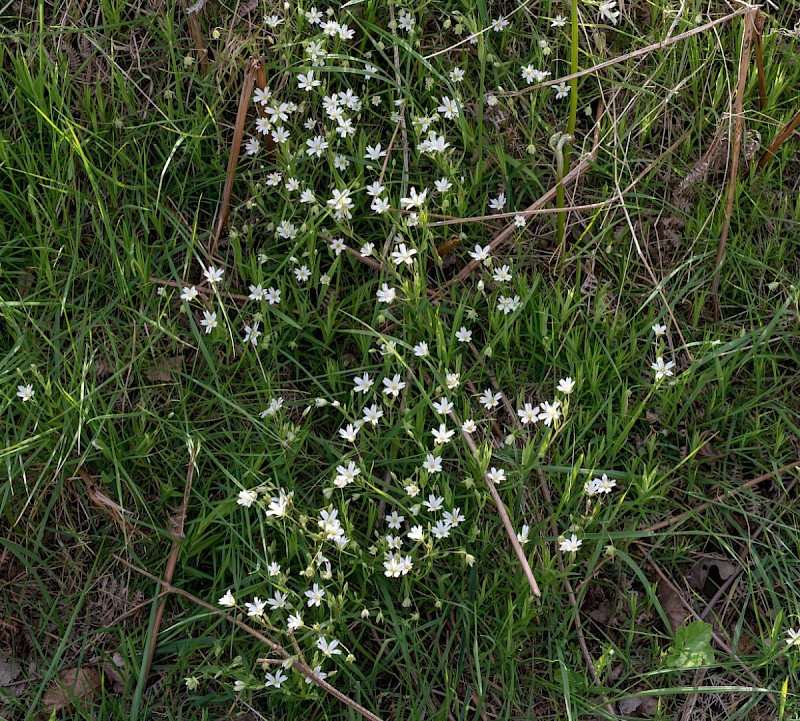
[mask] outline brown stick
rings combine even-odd
[[[745,5],[732,13],[663,41],[647,46],[596,65],[588,69],[537,84],[518,91],[502,94],[506,97],[514,97],[547,87],[595,73],[606,68],[649,53],[655,50],[663,49],[689,37],[703,32],[715,26],[726,22],[738,16],[751,12],[756,9]]]
[[[202,32],[199,22],[195,13],[191,12],[187,12],[187,20],[191,36],[199,59],[201,75],[205,76],[208,69],[208,51],[205,46],[203,39]]]
[[[372,713],[325,681],[315,674],[311,668],[299,659],[294,659],[284,647],[264,635],[247,624],[189,593],[164,581],[115,554],[114,558],[125,566],[147,578],[160,584],[162,588],[161,594],[169,593],[183,597],[200,607],[225,618],[239,628],[262,642],[275,653],[287,660],[292,658],[292,667],[312,682],[370,721],[382,721],[380,717]]]
[[[701,513],[705,510],[713,503],[719,503],[738,492],[742,491],[757,485],[762,482],[776,476],[780,477],[788,471],[800,467],[800,459],[789,464],[783,466],[773,471],[763,474],[732,489],[717,495],[713,500],[702,503],[694,508],[648,527],[642,530],[652,532],[678,524],[689,516]]]
[[[800,123],[800,109],[795,114],[779,132],[759,160],[756,170],[761,171],[768,161],[773,158],[775,154],[780,147],[793,133]]]
[[[247,114],[253,91],[256,75],[261,63],[260,59],[251,58],[249,62],[241,92],[230,152],[218,221],[211,238],[208,251],[209,256],[213,256],[222,233],[227,224],[234,179],[239,157]]]
[[[732,217],[742,140],[744,132],[743,98],[746,87],[747,76],[753,37],[755,30],[755,14],[759,12],[757,8],[748,8],[744,16],[744,24],[738,76],[738,83],[733,111],[733,141],[730,145],[731,150],[727,197],[724,217],[719,241],[714,274],[711,287],[711,295],[715,304],[715,315],[719,318],[721,314],[720,302],[718,295],[721,273],[721,267],[724,255]]]
[[[767,99],[766,81],[763,57],[762,40],[762,35],[765,22],[765,18],[761,12],[756,10],[756,15],[754,21],[754,52],[756,63],[758,77],[760,97],[760,106],[762,110],[766,107]]]
[[[171,532],[173,539],[170,554],[167,561],[161,586],[170,584],[176,567],[181,544],[184,534],[184,528],[195,467],[195,461],[197,449],[193,441],[189,453],[189,459],[183,499],[176,515],[170,520],[173,525]],[[152,629],[152,638],[142,676],[146,679],[149,675],[161,622],[165,608],[166,598],[162,598],[157,608]],[[157,590],[154,602],[158,599],[161,590]]]
[[[482,475],[488,488],[501,519],[514,551],[518,559],[534,596],[540,597],[541,593],[526,556],[522,549],[504,504],[493,482],[486,473]],[[480,456],[477,448],[469,433],[462,431],[462,435],[474,458],[478,460]],[[460,428],[461,425],[455,414],[451,410],[450,417]]]

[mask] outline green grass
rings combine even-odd
[[[396,67],[386,2],[369,0],[351,6],[355,39],[331,41],[332,58],[315,71],[325,84],[309,94],[297,89],[297,75],[310,70],[302,46],[312,35],[303,16],[267,6],[240,21],[227,6],[209,2],[198,18],[211,54],[208,74],[201,74],[182,7],[170,0],[138,6],[107,0],[91,7],[17,3],[0,8],[0,422],[4,478],[0,485],[0,668],[19,663],[0,699],[0,719],[47,718],[59,672],[96,668],[103,684],[68,707],[70,718],[214,719],[255,709],[256,718],[356,718],[352,711],[292,671],[282,690],[264,689],[266,647],[221,618],[181,597],[171,596],[156,640],[152,628],[153,583],[120,564],[115,554],[160,577],[171,548],[170,519],[182,501],[191,453],[197,460],[174,585],[212,603],[232,588],[240,616],[291,650],[284,609],[248,620],[243,602],[285,591],[306,622],[296,637],[311,665],[321,664],[332,685],[384,719],[679,718],[694,703],[691,719],[790,719],[800,717],[800,655],[784,639],[800,622],[798,471],[788,471],[653,533],[644,529],[800,458],[798,139],[792,137],[760,174],[748,163],[741,171],[721,276],[720,319],[715,319],[710,291],[726,193],[725,158],[683,193],[676,188],[704,156],[716,131],[727,126],[738,65],[741,19],[579,81],[571,165],[592,148],[598,101],[604,105],[597,158],[577,188],[566,188],[566,205],[606,204],[567,215],[562,246],[554,213],[536,215],[493,255],[495,268],[508,263],[514,280],[496,283],[487,267],[431,298],[506,221],[425,227],[426,213],[469,218],[493,213],[488,202],[503,191],[508,212],[524,210],[556,182],[550,137],[568,130],[571,103],[546,88],[511,99],[525,64],[566,76],[573,56],[568,4],[537,2],[511,15],[515,4],[445,0],[393,8],[415,15],[415,35],[399,31]],[[302,106],[285,123],[292,138],[274,154],[240,158],[230,220],[214,258],[208,256],[247,57],[262,54],[275,97]],[[747,127],[766,145],[797,110],[800,76],[791,35],[800,7],[766,12],[764,44],[769,102],[761,110],[753,65],[744,102]],[[600,19],[597,6],[579,3],[579,69],[666,38],[677,9],[660,2],[635,2],[615,27]],[[400,579],[383,576],[387,513],[397,509],[410,522],[421,501],[434,491],[466,517],[445,539],[404,546],[415,567]],[[384,160],[365,161],[366,146],[391,143],[395,99],[408,107],[408,163],[397,132],[382,177],[393,209],[410,188],[430,188],[421,227],[409,227],[397,212],[375,215],[359,190],[379,177]],[[675,603],[660,575],[665,575],[733,652],[713,641],[714,663],[701,669],[673,667]],[[364,96],[354,136],[340,139],[326,119],[330,148],[320,159],[303,153],[306,137],[322,132],[326,89]],[[476,419],[477,459],[457,433],[443,449],[444,473],[421,471],[440,420],[430,406],[446,394],[458,419]],[[569,406],[557,427],[517,426],[503,405],[485,413],[466,384],[481,392],[495,381],[513,409],[559,398]],[[482,477],[492,465],[507,471],[499,490],[515,528],[530,527],[525,551],[543,594],[533,599]],[[381,272],[328,249],[328,239],[341,236],[352,249],[372,241],[378,258],[395,232],[418,251],[410,268],[383,261]],[[421,154],[411,118],[434,111],[442,96],[460,98],[462,116],[433,126],[451,143],[445,154]],[[180,289],[152,280],[199,286],[210,263],[226,270],[204,303],[180,301]],[[342,552],[318,536],[317,518],[332,503],[351,542]],[[337,433],[374,402],[386,415],[348,444]],[[336,221],[325,205],[332,187],[354,190],[353,220]],[[292,512],[281,522],[264,514],[279,486],[294,493]],[[505,13],[511,25],[426,60]],[[258,283],[281,290],[281,304],[233,299]],[[583,483],[606,472],[618,485],[601,500],[587,498]],[[301,181],[295,193],[265,185],[274,165]],[[659,356],[676,361],[675,377],[656,383],[649,365]],[[338,464],[359,466],[358,480],[343,490],[332,487]],[[408,384],[400,398],[387,403],[380,380],[398,374]],[[314,647],[319,635],[339,640],[346,653],[325,660]],[[689,2],[673,34],[691,29],[704,6]],[[328,591],[321,608],[309,608],[302,593],[316,581]],[[366,398],[353,392],[353,379],[366,371],[376,383]],[[685,132],[685,140],[620,197],[638,175]],[[237,505],[238,492],[257,487],[264,495],[250,509]],[[519,308],[507,315],[495,308],[499,295],[520,296]],[[560,535],[580,537],[578,553],[558,553]],[[440,261],[435,248],[463,231],[460,245]],[[383,282],[397,288],[400,301],[375,303]],[[259,20],[265,10],[288,21],[273,32]],[[245,323],[263,331],[256,347],[242,342]],[[202,309],[215,310],[220,327],[204,333]],[[455,338],[461,325],[472,329],[475,352]],[[555,386],[568,375],[577,383],[568,400]],[[294,239],[275,235],[282,220],[298,226]],[[332,560],[331,579],[313,559],[319,550]],[[314,189],[318,209],[297,201],[304,188]],[[36,395],[27,403],[16,396],[17,386],[31,384]],[[152,669],[143,677],[145,648],[156,643]],[[346,171],[334,168],[332,147],[351,161]],[[302,263],[312,274],[305,286],[292,273]],[[273,416],[260,415],[277,396],[285,402]],[[454,184],[445,195],[433,191],[441,176]],[[427,359],[411,352],[421,340],[431,345]],[[460,373],[460,388],[447,390],[447,373]],[[365,86],[363,59],[379,69]],[[378,346],[390,338],[398,347],[384,356]],[[414,499],[403,488],[414,480],[422,490]],[[549,26],[559,12],[568,19],[564,29]],[[667,336],[654,338],[654,323],[667,324]],[[302,127],[307,114],[319,120],[313,132]],[[459,84],[448,75],[458,65],[466,74]],[[731,11],[720,4],[703,21]],[[441,517],[420,508],[421,523]],[[252,104],[246,136],[255,133]]]

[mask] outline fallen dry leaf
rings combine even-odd
[[[51,714],[69,707],[77,700],[86,697],[91,701],[96,691],[100,686],[100,674],[94,666],[84,668],[71,668],[60,672],[57,679],[53,680],[42,698],[42,704],[47,713]]]
[[[711,597],[724,582],[740,571],[740,566],[717,557],[707,556],[697,561],[687,575],[687,579],[692,589],[705,598]],[[711,582],[707,589],[707,582]]]
[[[145,374],[150,381],[156,383],[168,383],[174,381],[173,373],[182,370],[183,362],[183,356],[172,356],[163,359],[153,366],[145,371]]]
[[[680,595],[674,590],[672,586],[661,582],[658,586],[658,598],[670,624],[672,633],[680,626],[684,623],[689,614],[685,608]]]

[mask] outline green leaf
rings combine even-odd
[[[714,652],[711,646],[712,628],[710,624],[700,621],[696,621],[686,626],[682,626],[676,629],[674,643],[666,660],[666,667],[676,669],[689,669],[711,665],[715,662]]]

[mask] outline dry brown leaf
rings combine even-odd
[[[686,619],[689,615],[683,603],[680,595],[669,585],[660,582],[658,586],[658,598],[670,624],[673,633]]]
[[[152,367],[144,372],[150,381],[155,382],[165,383],[174,381],[173,373],[181,370],[183,363],[183,356],[172,356],[162,360]]]
[[[640,718],[645,718],[652,717],[655,713],[658,707],[658,703],[657,698],[649,696],[632,697],[621,699],[617,704],[620,714],[624,716],[630,716]]]
[[[740,567],[738,565],[716,557],[708,556],[697,561],[687,575],[687,579],[692,589],[702,596],[711,596],[721,584],[740,571]],[[710,576],[712,584],[710,588],[705,588]]]
[[[60,672],[57,679],[53,680],[42,698],[42,704],[47,713],[51,714],[69,707],[77,700],[86,697],[91,701],[95,693],[100,686],[100,674],[94,666],[84,668],[71,668]]]

